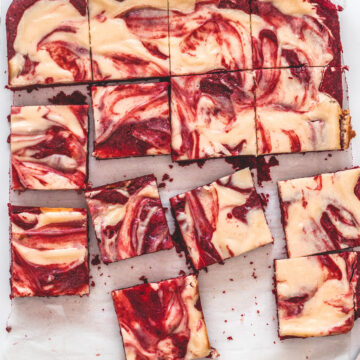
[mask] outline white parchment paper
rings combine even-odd
[[[281,227],[276,185],[276,180],[312,175],[319,173],[333,171],[352,166],[351,151],[276,156],[281,164],[271,169],[272,181],[263,183],[257,190],[269,196],[266,214],[276,243],[224,262],[226,265],[214,265],[199,274],[199,282],[205,317],[212,345],[221,353],[221,359],[231,360],[244,359],[307,359],[329,359],[329,353],[333,359],[352,359],[360,346],[353,341],[360,333],[358,323],[351,334],[333,337],[301,340],[295,339],[281,342],[277,337],[277,324],[273,285],[273,259],[284,257],[284,235]],[[130,286],[141,283],[140,277],[144,276],[150,281],[156,281],[177,276],[181,270],[188,272],[184,257],[180,257],[174,249],[106,265],[91,265],[91,279],[94,283],[89,297],[27,298],[13,300],[8,325],[11,329],[6,342],[6,358],[13,360],[27,360],[30,352],[33,359],[61,359],[74,360],[98,358],[107,360],[124,358],[117,320],[113,308],[110,292],[115,289]],[[169,156],[150,157],[100,161],[90,157],[90,181],[95,186],[154,172],[160,184],[165,173],[174,181],[165,181],[166,186],[160,189],[161,198],[165,207],[169,207],[168,201],[169,197],[209,182],[234,171],[231,165],[223,159],[209,160],[200,168],[196,163],[185,167],[172,163]],[[45,192],[27,191],[23,193],[10,192],[11,202],[15,204],[49,206],[86,206],[83,196],[73,191],[59,191]],[[76,89],[87,95],[87,86],[35,90],[29,93],[24,90],[15,94],[14,101],[15,105],[46,104],[49,98],[61,91],[70,94]],[[92,228],[90,225],[90,261],[99,253]],[[173,226],[170,212],[167,211],[171,231]],[[90,153],[92,146],[92,137],[90,132]],[[252,170],[256,181],[256,170]]]
[[[296,339],[280,341],[277,336],[277,324],[275,302],[273,292],[273,259],[285,257],[284,246],[284,235],[281,227],[276,185],[277,180],[314,175],[319,173],[339,170],[352,165],[351,150],[345,152],[315,153],[277,156],[280,165],[272,168],[271,174],[273,181],[264,183],[257,191],[270,195],[266,215],[275,240],[274,244],[226,261],[224,265],[214,265],[199,274],[199,280],[202,303],[211,343],[219,352],[222,360],[292,359],[323,359],[354,360],[360,349],[360,319],[350,334],[324,338]],[[12,300],[8,324],[11,331],[4,336],[3,349],[4,358],[10,360],[34,359],[39,360],[85,360],[92,359],[125,360],[119,329],[110,294],[112,290],[141,283],[140,277],[145,276],[150,282],[178,276],[180,270],[188,272],[184,259],[174,249],[106,265],[90,265],[93,286],[89,297],[28,298]],[[164,156],[129,159],[98,161],[90,156],[90,174],[89,179],[94,186],[152,173],[156,175],[160,184],[165,173],[174,181],[165,181],[166,187],[159,190],[164,207],[169,207],[168,201],[169,197],[212,181],[234,171],[231,165],[220,159],[207,161],[201,169],[195,164],[184,167],[171,163],[170,156]],[[11,192],[10,199],[13,204],[39,206],[86,207],[83,195],[73,191],[60,191],[42,192],[28,191],[20,194]],[[10,104],[21,105],[48,104],[47,99],[62,90],[69,94],[78,89],[87,94],[86,86],[17,92],[12,101],[9,94],[2,90],[1,104],[4,120],[9,111]],[[1,270],[7,269],[9,263],[8,240],[5,235],[1,243],[2,257]],[[99,254],[92,227],[90,225],[90,261]],[[7,233],[6,207],[4,203],[1,209],[3,235]],[[5,34],[3,13],[1,28],[1,48],[4,59],[4,44]],[[2,309],[6,309],[8,303],[7,294],[2,298]],[[8,160],[5,154],[0,158],[2,167]],[[6,70],[6,63],[2,58],[0,71]],[[6,84],[6,74],[0,74],[2,84]],[[1,178],[2,186],[7,187],[8,179]],[[168,217],[171,232],[173,225],[169,210]],[[2,9],[7,9],[9,0],[2,3]],[[92,136],[90,136],[90,154],[92,150]],[[256,170],[252,173],[256,179]]]

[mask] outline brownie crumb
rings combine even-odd
[[[143,275],[138,279],[141,281],[145,284],[149,283],[148,282],[148,280],[145,275]]]
[[[191,165],[195,163],[200,168],[202,168],[207,160],[208,159],[205,159],[201,160],[195,160],[183,161],[178,163],[179,166],[184,167]]]
[[[92,261],[91,259],[91,264],[95,266],[95,265],[99,265],[100,264],[100,260],[99,255],[94,255]]]
[[[261,202],[263,207],[266,208],[269,202],[270,196],[268,193],[259,193],[260,199]]]
[[[86,96],[79,91],[77,90],[73,92],[71,93],[73,94],[67,95],[63,92],[65,91],[61,91],[56,95],[54,97],[48,98],[48,100],[51,104],[60,105],[82,105],[86,104]]]
[[[267,162],[265,157],[259,157],[257,158],[253,156],[243,156],[239,157],[224,158],[226,162],[232,165],[233,169],[237,171],[248,167],[251,169],[256,169],[257,173],[257,181],[259,186],[262,186],[262,183],[265,182],[271,181],[271,168],[279,165],[279,162],[275,156],[271,156]]]

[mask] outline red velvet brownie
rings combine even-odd
[[[258,154],[337,150],[348,148],[352,133],[349,112],[343,108],[342,70],[338,68],[304,67],[302,68],[280,69],[269,69],[256,71],[256,101]]]
[[[346,252],[339,254],[330,254],[279,260],[275,260],[275,272],[277,301],[280,338],[322,336],[342,334],[351,330],[354,324],[356,304],[356,296],[355,292],[358,287],[358,272],[353,275],[360,257],[358,252]]]
[[[251,18],[254,68],[269,68],[306,65],[311,66],[341,66],[341,56],[342,48],[340,36],[338,13],[338,8],[328,0],[251,0],[252,13]]]
[[[171,81],[171,116],[172,138],[172,152],[174,160],[189,160],[205,158],[244,155],[256,155],[256,140],[254,94],[254,78],[252,72],[245,71],[191,76],[173,77]]]
[[[169,199],[181,232],[183,240],[195,268],[200,269],[228,258],[240,255],[245,252],[273,242],[273,239],[266,221],[260,199],[255,190],[250,170],[247,168],[220,179],[212,183]]]
[[[170,18],[170,53],[171,75],[200,74],[222,69],[229,70],[252,69],[252,51],[250,27],[250,12],[248,0],[192,0],[188,1],[178,0],[169,0]]]
[[[87,214],[85,209],[61,208],[49,208],[10,206],[9,210],[11,226],[11,297],[36,296],[83,295],[89,293],[88,243],[87,234]]]
[[[35,106],[11,107],[11,143],[12,165],[12,182],[14,190],[34,189],[41,190],[83,189],[86,185],[87,173],[87,141],[88,119],[88,105],[51,105],[49,106]]]
[[[142,78],[169,76],[168,16],[168,7],[167,0],[89,0],[90,24],[93,76],[94,80]]]
[[[156,178],[152,175],[148,175],[129,180],[121,181],[116,183],[103,186],[86,191],[85,196],[92,219],[102,259],[105,263],[109,263],[133,257],[144,254],[172,248],[172,244],[164,212],[159,195],[156,183]]]
[[[169,114],[168,83],[164,82],[152,83],[134,84],[111,86],[101,86],[92,88],[92,103],[94,115],[95,127],[95,139],[93,156],[101,159],[134,156],[154,155],[163,154],[170,154],[170,131]]]
[[[208,356],[211,352],[205,323],[202,311],[197,280],[194,275],[190,275],[156,283],[150,283],[112,292],[114,304],[120,327],[127,360],[147,359],[188,360],[202,358]]]
[[[7,42],[7,50],[9,70],[9,86],[14,87],[22,87],[41,84],[75,83],[88,81],[92,80],[91,71],[87,7],[87,0],[14,0],[8,10],[6,18]]]
[[[360,168],[319,175],[314,177],[282,181],[278,183],[280,198],[289,257],[298,257],[342,249],[351,247],[360,246]]]
[[[355,319],[356,319],[360,318],[360,253],[358,250],[357,252],[357,261],[354,267],[354,271],[352,281],[353,286],[355,294]]]

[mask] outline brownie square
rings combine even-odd
[[[87,232],[87,214],[85,209],[62,208],[24,207],[10,205],[9,210],[11,230],[11,297],[40,296],[84,295],[89,293],[88,241]]]
[[[270,0],[251,0],[251,6],[252,10],[251,19],[253,46],[253,58],[254,68],[296,67],[301,65],[316,66],[331,66],[340,67],[342,47],[340,37],[340,30],[338,12],[338,7],[327,0],[288,0],[284,1]]]
[[[127,360],[138,359],[165,359],[169,360],[188,359],[196,359],[208,356],[211,352],[205,323],[201,307],[200,296],[196,276],[190,275],[156,283],[150,283],[112,292],[114,304],[120,327]]]
[[[334,173],[323,174],[312,177],[282,181],[278,183],[284,226],[289,257],[297,257],[344,249],[360,245],[360,169],[356,168]]]
[[[346,333],[352,329],[355,317],[354,305],[356,285],[352,277],[359,255],[355,252],[346,252],[339,254],[329,254],[289,259],[275,260],[276,289],[280,338],[326,336]]]
[[[250,12],[248,0],[195,0],[191,1],[169,0],[170,20],[169,31],[171,75],[187,75],[202,74],[219,70],[235,70],[252,69],[252,50],[250,26]]]
[[[222,178],[212,183],[169,199],[181,232],[183,240],[195,268],[201,269],[207,266],[241,254],[273,242],[273,239],[267,224],[260,199],[256,192],[250,170],[247,168]]]
[[[95,129],[95,136],[93,156],[102,159],[135,156],[170,154],[170,135],[168,83],[164,82],[152,83],[134,84],[111,86],[100,86],[92,88],[92,105],[94,113]]]
[[[256,111],[258,154],[306,152],[313,151],[338,150],[347,148],[353,134],[351,128],[349,112],[343,108],[342,69],[338,68],[304,67],[303,68],[275,69],[256,70]]]
[[[256,155],[256,140],[254,94],[254,77],[252,72],[245,71],[191,76],[173,77],[171,81],[171,117],[172,139],[172,151],[173,159],[177,161],[244,155]]]
[[[160,250],[165,250],[173,247],[169,233],[165,215],[160,199],[155,177],[151,174],[137,178],[123,181],[87,190],[85,194],[86,199],[92,219],[102,259],[105,263],[109,263],[133,257],[144,254],[156,252]]]
[[[357,253],[357,259],[354,268],[352,280],[352,283],[354,291],[354,297],[355,307],[354,305],[355,313],[355,319],[358,319],[360,316],[360,253],[358,250]]]
[[[141,1],[133,0],[118,1],[114,0],[89,0],[90,25],[93,77],[93,81],[114,79],[118,80],[136,78],[163,77],[169,75],[168,10],[167,0],[145,0]]]
[[[10,140],[12,161],[12,185],[14,190],[32,189],[37,190],[51,190],[84,189],[87,181],[87,144],[88,122],[88,105],[50,105],[48,106],[27,106],[11,108],[11,135]]]
[[[87,11],[87,0],[81,0],[73,1],[69,0],[16,0],[11,3],[6,16],[7,48],[9,75],[9,86],[14,87],[27,87],[33,85],[72,83],[91,81],[92,77],[91,71],[88,16]]]

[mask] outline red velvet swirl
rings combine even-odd
[[[26,296],[48,296],[71,295],[83,295],[89,293],[89,274],[87,249],[88,245],[87,234],[87,220],[86,209],[53,209],[10,206],[9,213],[12,226],[11,241],[11,253],[12,257],[11,270],[11,297]],[[56,252],[68,251],[72,249],[76,252],[83,250],[71,263],[60,255],[56,258]],[[30,259],[40,259],[45,251],[53,258],[53,262],[34,262]],[[77,220],[71,220],[57,221],[56,216],[61,217],[70,212],[74,214]],[[54,221],[42,225],[44,216],[52,216]]]
[[[115,87],[93,87],[92,90],[96,132],[93,155],[99,158],[114,158],[132,156],[141,156],[153,154],[170,154],[170,132],[168,98],[168,83],[154,83],[152,84],[139,84],[123,85]]]
[[[86,198],[94,224],[95,232],[99,242],[99,247],[103,261],[107,263],[116,261],[158,251],[172,248],[172,243],[169,234],[164,211],[157,190],[155,176],[149,175],[88,190],[86,193]],[[117,208],[118,210],[123,209],[116,217],[110,212]]]
[[[135,354],[135,358],[139,360],[150,357],[155,359],[180,360],[191,358],[198,353],[206,356],[209,352],[206,334],[203,321],[197,282],[195,276],[187,276],[150,284],[144,284],[122,290],[117,290],[112,293],[114,304],[122,334],[126,354]],[[190,339],[192,335],[200,336],[201,342],[189,349]],[[201,313],[195,329],[190,323],[195,320],[194,315],[197,311]]]

